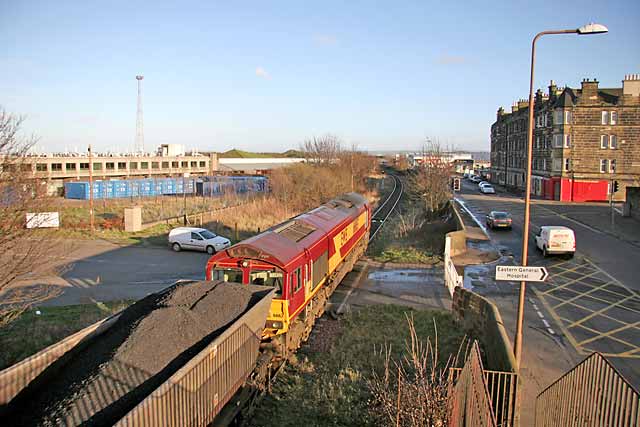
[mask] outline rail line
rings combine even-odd
[[[401,198],[404,190],[402,182],[397,175],[391,175],[394,179],[394,188],[389,196],[376,210],[372,215],[372,232],[369,239],[369,242],[373,241],[378,232],[390,216],[393,213]]]

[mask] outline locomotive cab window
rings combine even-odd
[[[294,281],[293,292],[297,294],[298,290],[302,287],[302,277],[301,268],[299,267],[294,271],[293,275]]]
[[[283,273],[280,271],[254,270],[251,270],[249,277],[249,280],[251,284],[270,286],[276,288],[276,297],[282,295],[283,285],[284,281],[283,277]]]
[[[242,270],[236,269],[226,268],[228,269],[216,269],[212,270],[212,280],[221,280],[225,282],[243,283],[243,274]]]

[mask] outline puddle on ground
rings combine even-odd
[[[368,272],[367,281],[368,286],[380,292],[396,295],[400,293],[409,293],[419,295],[434,292],[431,289],[435,287],[444,287],[443,270],[440,268],[432,268],[430,269],[392,269],[376,270]]]

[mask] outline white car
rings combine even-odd
[[[568,227],[562,226],[541,226],[539,232],[535,237],[536,247],[542,251],[544,257],[545,257],[551,254],[568,254],[571,258],[574,254],[576,249],[576,243],[574,231]]]
[[[489,184],[487,184],[480,187],[480,192],[484,194],[495,194],[495,189]]]
[[[479,181],[478,187],[480,188],[486,185],[490,185],[490,183],[486,181],[481,181],[480,183]]]
[[[212,255],[231,246],[230,240],[224,237],[218,235],[206,229],[190,227],[179,227],[170,231],[168,238],[169,245],[173,250],[177,252],[183,249],[205,251]]]

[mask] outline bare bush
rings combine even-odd
[[[409,188],[413,197],[421,201],[428,216],[432,217],[443,209],[451,197],[451,189],[450,184],[452,168],[449,162],[444,158],[444,154],[439,144],[429,141],[423,148],[423,162],[415,167],[415,169],[409,178]]]
[[[20,130],[25,118],[13,115],[0,108],[0,327],[16,318],[20,313],[34,302],[40,300],[48,295],[50,290],[40,287],[32,287],[19,291],[13,291],[9,297],[6,292],[24,274],[31,273],[44,263],[43,259],[48,255],[51,241],[43,238],[36,230],[27,228],[26,214],[30,212],[40,212],[45,204],[46,196],[40,185],[32,176],[31,164],[27,155],[29,150],[35,142],[35,138],[23,137]],[[38,218],[29,225],[37,226]]]
[[[404,238],[415,232],[419,231],[426,221],[423,214],[422,210],[413,208],[409,209],[409,210],[398,215],[398,226],[396,230],[396,237],[400,237]]]
[[[447,402],[450,383],[449,368],[456,366],[465,345],[463,341],[456,355],[450,355],[444,363],[439,362],[437,328],[433,343],[429,337],[423,342],[417,335],[412,317],[406,316],[411,338],[406,344],[404,357],[393,361],[391,348],[386,346],[377,352],[377,356],[384,358],[384,369],[382,374],[374,373],[366,383],[373,397],[373,405],[371,409],[382,425],[389,425],[414,427],[431,426],[443,427],[448,425],[447,414]]]

